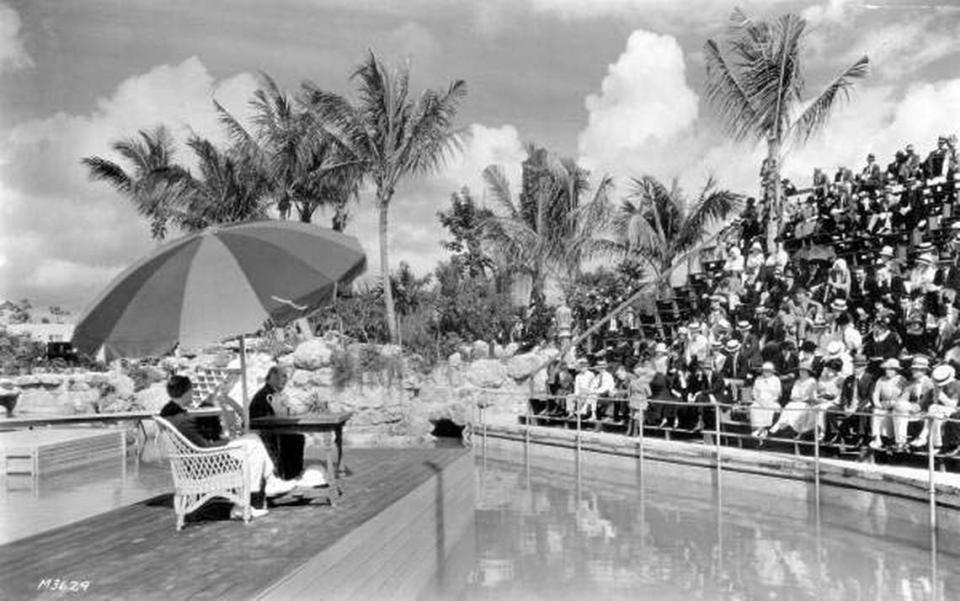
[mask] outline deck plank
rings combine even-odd
[[[206,507],[199,519],[189,521],[184,531],[176,532],[170,494],[99,515],[0,547],[0,598],[45,598],[37,586],[44,577],[91,582],[84,598],[138,598],[244,599],[253,597],[434,476],[437,464],[445,467],[463,455],[463,449],[350,449],[346,455],[354,475],[342,481],[347,494],[333,507],[322,503],[327,491],[309,492],[310,504],[287,504],[246,526],[226,519],[228,507],[225,503]]]

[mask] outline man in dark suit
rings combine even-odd
[[[249,434],[234,440],[224,439],[210,439],[204,436],[204,429],[185,408],[191,404],[193,387],[190,379],[184,376],[175,375],[170,378],[167,384],[167,391],[170,401],[161,409],[160,416],[164,418],[188,440],[196,446],[203,448],[223,447],[229,449],[235,449],[249,468],[252,512],[253,517],[261,517],[268,512],[263,506],[264,497],[278,496],[289,492],[295,487],[295,483],[278,478],[274,472],[274,464],[265,446],[257,435]],[[237,519],[242,518],[242,507],[235,505],[231,511],[231,517]]]
[[[303,471],[303,454],[305,443],[305,438],[302,434],[290,433],[277,433],[261,432],[260,436],[277,465],[277,474],[284,479],[294,479],[300,477]],[[289,378],[282,367],[274,365],[268,371],[264,385],[252,398],[249,409],[250,419],[272,416],[276,414],[272,403],[283,390]]]
[[[866,445],[870,439],[870,423],[871,419],[869,415],[851,415],[855,413],[867,414],[872,412],[872,400],[873,390],[876,380],[875,375],[867,369],[868,359],[863,355],[857,355],[854,359],[854,373],[846,377],[842,385],[839,404],[833,407],[827,414],[828,424],[828,434],[831,443],[848,444],[853,440],[853,444],[860,446]]]
[[[688,393],[693,402],[698,404],[697,409],[698,417],[696,431],[705,430],[712,431],[715,427],[715,414],[718,405],[723,406],[728,404],[727,394],[723,379],[717,375],[711,362],[705,362],[701,367],[691,378],[688,389]]]

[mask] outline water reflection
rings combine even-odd
[[[475,564],[461,598],[558,599],[794,599],[859,600],[894,599],[923,600],[960,598],[960,581],[955,556],[941,554],[938,565],[931,564],[929,530],[891,516],[877,496],[858,511],[785,500],[761,491],[732,492],[737,477],[725,473],[723,507],[716,487],[704,482],[677,481],[667,473],[652,475],[625,471],[618,477],[592,478],[588,466],[580,474],[573,463],[538,462],[518,455],[518,462],[501,453],[478,460],[478,493]]]

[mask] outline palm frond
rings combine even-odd
[[[118,164],[103,158],[94,156],[81,159],[81,163],[88,169],[88,175],[92,180],[99,181],[105,181],[122,193],[128,193],[132,191],[133,187],[133,179]]]
[[[694,203],[671,245],[673,254],[680,254],[689,251],[708,236],[711,229],[717,226],[731,215],[742,209],[744,198],[740,195],[724,189],[717,190],[715,180],[711,177],[707,181],[700,193],[698,200]]]
[[[519,211],[514,201],[504,169],[498,165],[490,165],[483,170],[482,175],[484,181],[491,198],[510,219],[519,219]]]
[[[801,144],[805,143],[816,133],[821,130],[827,121],[831,111],[841,95],[846,100],[849,96],[849,90],[853,85],[853,80],[865,78],[868,73],[869,58],[864,55],[855,62],[834,79],[804,111],[795,122],[792,129],[792,138]]]
[[[742,140],[752,135],[757,136],[759,117],[751,97],[744,88],[733,69],[721,52],[717,43],[710,39],[705,46],[705,59],[707,67],[706,96],[707,100],[717,111],[727,132],[737,140]]]

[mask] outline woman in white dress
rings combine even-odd
[[[806,361],[798,365],[798,377],[791,390],[790,400],[783,409],[779,418],[774,426],[769,430],[769,434],[774,434],[785,428],[790,428],[798,435],[813,429],[815,417],[815,412],[810,409],[817,404],[817,382],[812,376],[812,362]]]
[[[754,381],[753,388],[752,403],[750,409],[750,419],[754,437],[759,437],[772,425],[775,414],[780,410],[780,400],[782,393],[781,381],[775,373],[774,364],[770,362],[763,362],[761,369],[761,375]]]

